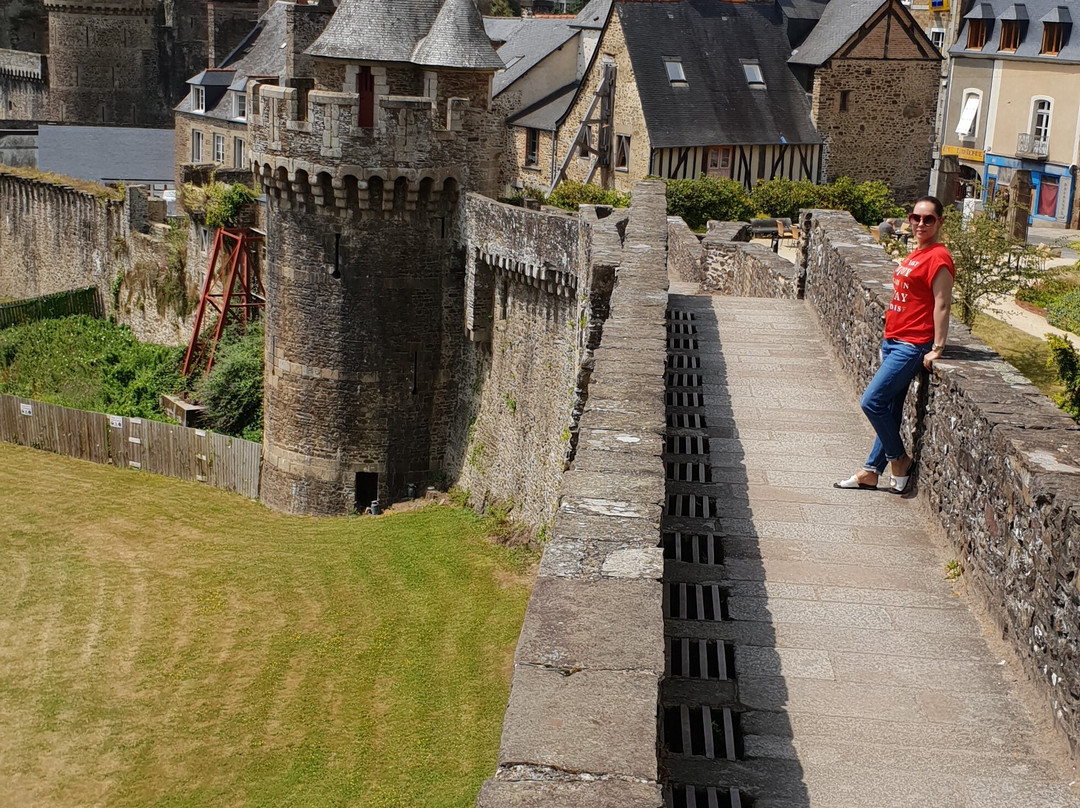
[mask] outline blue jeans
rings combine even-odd
[[[930,351],[932,344],[915,345],[891,339],[885,339],[882,344],[881,355],[881,365],[862,396],[861,407],[877,435],[864,468],[880,475],[885,471],[887,462],[903,457],[906,452],[900,433],[904,404],[909,387],[922,366],[924,355]]]

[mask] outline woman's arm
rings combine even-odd
[[[948,334],[952,301],[953,275],[944,266],[939,268],[935,276],[931,287],[935,302],[933,315],[934,327],[934,348],[924,356],[924,366],[929,370],[933,362],[940,357],[945,346]]]

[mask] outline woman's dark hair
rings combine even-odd
[[[927,195],[916,200],[913,204],[912,209],[918,204],[922,202],[929,202],[933,204],[935,211],[935,213],[939,218],[943,216],[944,210],[943,204],[936,196]]]

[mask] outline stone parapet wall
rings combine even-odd
[[[703,277],[705,253],[699,238],[680,217],[668,217],[668,263],[670,278],[685,282],[700,283]]]
[[[778,255],[762,243],[754,242],[746,243],[741,239],[747,232],[747,227],[738,223],[726,223],[710,222],[708,232],[702,242],[704,270],[701,280],[701,290],[734,296],[796,299],[802,297],[801,280],[798,268],[788,260]]]
[[[946,531],[968,582],[981,594],[994,620],[1011,641],[1029,676],[1044,694],[1056,720],[1075,750],[1080,739],[1080,594],[1077,572],[1080,561],[1080,428],[1007,363],[954,320],[945,354],[928,377],[919,378],[908,400],[905,438],[918,454],[917,489]],[[823,330],[856,386],[862,389],[876,368],[894,264],[847,212],[815,211],[802,214],[802,257],[807,269],[806,297],[817,311]]]
[[[543,805],[547,808],[659,808],[662,804],[658,758],[659,683],[664,674],[660,526],[665,480],[661,456],[665,426],[664,406],[667,288],[665,199],[663,182],[637,184],[624,231],[601,220],[596,225],[598,251],[618,267],[584,414],[573,468],[563,478],[552,538],[545,550],[515,656],[512,690],[504,724],[497,772],[480,790],[478,808]]]

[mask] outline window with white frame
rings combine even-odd
[[[1049,139],[1051,123],[1052,100],[1047,98],[1034,98],[1032,104],[1031,133],[1036,144],[1043,144],[1043,154],[1048,153],[1046,146]]]
[[[224,164],[225,148],[225,137],[221,134],[213,134],[213,159],[215,163]]]
[[[205,89],[200,86],[194,86],[192,90],[192,110],[198,112],[205,112]]]
[[[945,44],[946,32],[945,28],[930,28],[930,38],[932,43],[939,53],[943,53]]]
[[[978,127],[979,112],[981,107],[982,91],[973,89],[965,89],[963,95],[959,120],[955,131],[957,135],[964,139],[974,138]]]
[[[203,133],[197,130],[192,130],[191,137],[191,161],[194,163],[201,163],[203,158]]]
[[[756,89],[764,89],[766,85],[761,68],[758,62],[754,61],[744,61],[742,65],[747,82],[750,87]]]
[[[246,119],[247,115],[247,97],[245,92],[238,92],[234,94],[234,117],[241,119]]]
[[[233,167],[239,169],[246,168],[246,147],[244,139],[240,137],[233,137]]]

